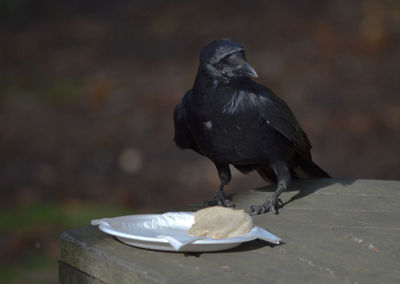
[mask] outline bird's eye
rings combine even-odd
[[[240,52],[235,52],[225,57],[223,60],[226,64],[235,65],[239,64],[242,60],[242,53]]]

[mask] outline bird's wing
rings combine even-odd
[[[191,92],[191,90],[189,90],[185,95],[184,97],[182,101],[175,107],[174,114],[174,123],[175,131],[174,140],[177,146],[182,149],[191,149],[195,151],[200,153],[200,152],[189,130],[186,125],[185,119],[184,108],[183,100],[185,99],[185,97],[190,96]]]
[[[305,133],[300,126],[293,113],[284,101],[278,97],[270,90],[260,85],[262,87],[258,90],[259,104],[258,102],[261,117],[264,118],[266,124],[271,127],[292,142],[295,147],[297,153],[301,155],[304,158],[311,159],[310,148],[311,150],[311,145]]]

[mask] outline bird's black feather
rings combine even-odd
[[[175,141],[178,147],[185,149],[191,149],[207,157],[215,164],[221,181],[221,185],[212,204],[229,205],[223,194],[223,186],[228,183],[231,177],[229,165],[233,165],[244,173],[255,170],[265,179],[276,182],[278,186],[276,192],[260,206],[252,206],[249,211],[256,214],[272,210],[276,203],[277,196],[286,189],[292,177],[297,179],[296,168],[302,168],[309,176],[324,177],[330,176],[313,162],[310,153],[311,145],[305,133],[300,126],[293,113],[286,103],[269,89],[251,80],[250,77],[257,77],[257,72],[247,63],[242,45],[227,39],[221,39],[210,43],[202,49],[200,57],[200,64],[193,88],[187,92],[181,102],[176,106],[174,114],[175,128]]]

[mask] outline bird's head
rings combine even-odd
[[[255,70],[250,66],[246,60],[245,54],[243,46],[229,39],[223,38],[222,39],[216,40],[203,47],[200,54],[200,69],[212,77],[218,80],[228,82],[232,79],[238,77],[253,77],[257,78],[258,76]]]

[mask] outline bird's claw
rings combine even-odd
[[[208,206],[219,206],[233,208],[234,206],[234,205],[231,200],[227,198],[223,192],[219,191],[218,190],[216,194],[213,199],[214,200],[207,200],[203,202],[203,205]]]
[[[251,215],[255,215],[262,214],[266,213],[270,211],[276,213],[274,214],[278,214],[278,203],[282,204],[283,203],[281,199],[268,198],[263,204],[259,205],[252,205],[247,209],[247,213]]]

